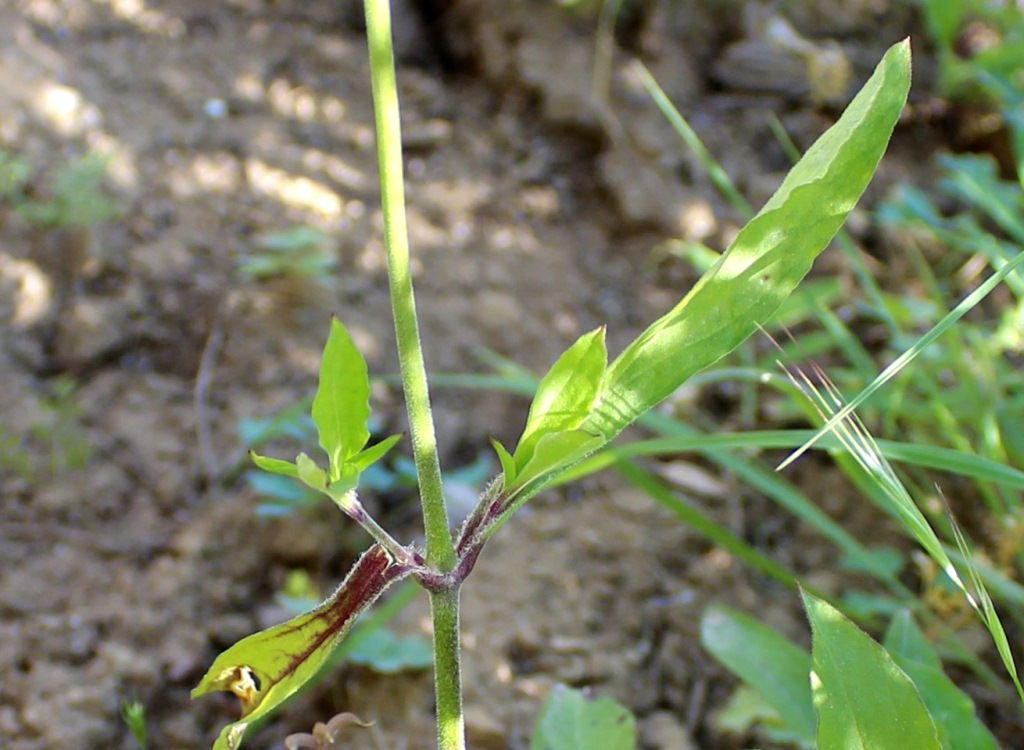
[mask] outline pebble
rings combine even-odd
[[[693,740],[673,713],[666,711],[657,711],[641,721],[641,733],[644,746],[653,750],[697,750]]]

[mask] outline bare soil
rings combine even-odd
[[[240,419],[268,416],[310,394],[330,314],[342,317],[378,375],[395,372],[379,205],[366,50],[356,2],[149,0],[30,0],[0,4],[0,146],[45,171],[90,150],[106,155],[117,218],[86,230],[35,230],[8,214],[0,232],[0,437],[17,436],[0,471],[0,745],[10,750],[135,748],[119,716],[121,700],[138,699],[147,708],[153,749],[204,748],[237,710],[234,699],[190,701],[189,692],[219,649],[283,616],[273,599],[290,570],[306,570],[324,592],[339,580],[366,540],[330,507],[277,519],[256,516],[257,499],[241,478]],[[675,237],[723,247],[741,223],[635,82],[628,60],[640,56],[755,206],[773,191],[789,163],[769,132],[767,113],[775,114],[802,147],[826,128],[887,47],[916,28],[902,2],[793,2],[788,19],[814,45],[837,44],[849,64],[848,77],[831,95],[743,24],[739,2],[639,4],[621,19],[607,96],[593,96],[595,20],[546,0],[433,2],[394,3],[408,158],[410,229],[428,367],[434,374],[485,371],[475,353],[484,347],[539,372],[580,333],[606,323],[614,352],[683,294],[696,275],[685,263],[658,255],[658,244]],[[754,740],[723,734],[712,721],[734,684],[698,645],[698,621],[707,604],[726,601],[806,641],[798,600],[715,549],[639,492],[610,475],[537,499],[490,544],[464,592],[468,726],[473,748],[526,748],[542,698],[556,681],[586,687],[624,702],[638,715],[645,749],[734,748]],[[344,666],[245,744],[252,749],[282,747],[283,737],[347,709],[376,722],[389,748],[432,748],[432,690],[427,674],[388,676]],[[447,388],[434,392],[444,466],[457,468],[487,451],[489,435],[514,443],[527,405],[511,395]],[[709,477],[705,492],[690,498],[753,540],[766,540],[798,570],[816,571],[828,555],[810,535],[730,477]],[[299,225],[327,232],[338,269],[330,286],[300,276],[253,283],[238,273],[262,235]],[[937,134],[904,129],[869,194],[876,201],[893,181],[925,170]],[[419,535],[413,497],[367,495],[367,503],[404,539]],[[403,430],[402,400],[392,386],[380,384],[374,406],[387,429]],[[419,600],[395,624],[405,634],[426,632],[426,606]],[[59,415],[53,407],[54,387],[69,376],[78,388]],[[880,523],[870,512],[848,511],[854,534]],[[65,461],[77,435],[85,445],[83,467]],[[853,231],[871,249],[874,233],[862,214]],[[857,505],[830,489],[836,514]],[[927,55],[918,56],[919,86],[928,84]],[[825,258],[824,271],[843,271],[838,260]]]

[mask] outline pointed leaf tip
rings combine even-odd
[[[370,387],[366,362],[343,324],[336,318],[332,317],[329,337],[322,356],[318,387],[312,406],[312,417],[317,429],[319,442],[329,459],[329,475],[336,480],[343,464],[365,446],[370,436],[366,425],[371,412],[369,403]]]

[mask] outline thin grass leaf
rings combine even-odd
[[[917,357],[927,347],[941,336],[966,314],[978,304],[1011,273],[1024,262],[1024,253],[1021,253],[992,275],[980,286],[968,295],[912,346],[889,365],[862,391],[833,414],[818,431],[815,439],[810,441],[800,449],[789,456],[779,468],[781,471],[802,455],[823,435],[834,430],[837,424],[848,417],[854,410]]]
[[[956,568],[946,553],[941,542],[879,449],[873,438],[855,413],[850,412],[846,418],[836,423],[832,432],[861,468],[875,479],[891,502],[889,507],[907,530],[940,566],[944,573],[973,601]],[[823,420],[830,421],[830,417],[843,408],[842,400],[825,373],[819,367],[813,366],[824,387],[824,393],[799,369],[796,375],[787,370],[796,383],[802,383],[807,396]],[[788,458],[784,464],[792,463]]]
[[[713,184],[735,209],[748,219],[754,214],[754,210],[740,192],[717,160],[705,146],[699,137],[646,68],[639,62],[634,62],[634,69],[655,103],[683,141],[697,157],[704,167]]]
[[[1022,702],[1024,695],[1006,635],[984,583],[971,560],[969,548],[955,521],[950,525],[965,564],[967,583],[927,521],[855,412],[849,412],[847,416],[838,422],[831,430],[862,468],[872,476],[892,502],[892,508],[903,525],[939,566],[953,584],[957,586],[990,632],[1004,665],[1012,679]],[[799,377],[789,373],[796,383],[802,381],[806,393],[823,419],[830,423],[843,407],[842,400],[823,371],[814,367],[823,383],[827,396],[818,389],[802,371],[798,371]]]
[[[951,516],[953,534],[957,545],[964,559],[968,578],[976,597],[967,597],[990,633],[1004,666],[1013,682],[1020,700],[1024,704],[1024,692],[1006,634],[987,589],[972,561],[970,550],[959,526]]]

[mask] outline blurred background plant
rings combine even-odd
[[[77,383],[70,376],[60,376],[50,381],[48,393],[39,400],[39,414],[24,433],[17,433],[0,424],[0,477],[6,474],[31,483],[43,477],[59,476],[86,467],[92,452],[91,443],[81,423],[82,410],[76,401]]]
[[[259,281],[285,277],[308,281],[328,287],[332,286],[333,272],[337,264],[331,248],[330,236],[321,230],[308,226],[295,226],[283,231],[261,235],[256,238],[254,254],[241,260],[239,264],[239,274],[244,280]]]

